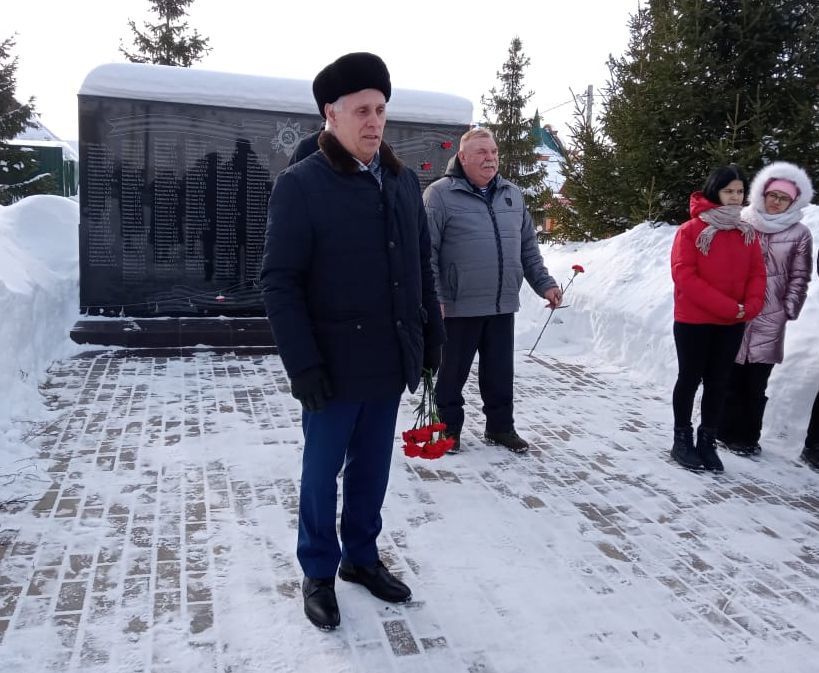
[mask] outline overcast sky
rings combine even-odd
[[[538,106],[545,122],[552,123],[566,136],[565,123],[571,119],[570,89],[581,94],[589,83],[602,89],[608,77],[606,62],[610,54],[622,55],[628,40],[628,17],[638,8],[638,0],[573,0],[535,3],[522,0],[497,0],[466,3],[449,0],[413,0],[402,4],[388,0],[367,3],[318,0],[285,4],[258,0],[196,0],[191,7],[189,23],[210,39],[211,53],[195,68],[310,80],[326,64],[349,51],[371,51],[381,56],[390,68],[393,87],[439,91],[462,96],[473,102],[475,121],[481,118],[480,97],[497,83],[496,74],[506,59],[511,40],[518,35],[531,61],[524,84],[534,92],[530,113]],[[149,17],[149,0],[41,0],[32,4],[2,0],[0,11],[0,39],[17,32],[17,96],[24,99],[34,96],[45,125],[65,140],[77,139],[76,95],[87,73],[99,64],[125,60],[117,49],[122,38],[130,47],[128,19],[133,18],[140,24]]]

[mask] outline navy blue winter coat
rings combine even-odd
[[[386,144],[381,145],[382,188],[370,171],[360,171],[360,166],[330,132],[323,132],[319,142],[321,149],[278,175],[269,202],[265,248],[261,276],[265,307],[284,366],[290,378],[315,366],[325,366],[338,400],[371,400],[399,394],[407,387],[413,391],[419,383],[425,343],[430,347],[444,343],[443,322],[435,293],[430,261],[430,239],[417,176],[397,159]]]

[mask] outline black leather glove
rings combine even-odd
[[[324,368],[319,366],[311,368],[291,378],[291,390],[293,397],[300,401],[306,411],[314,412],[323,409],[328,399],[333,397],[332,387]]]
[[[435,375],[440,367],[442,356],[442,348],[439,344],[434,346],[425,346],[424,350],[423,365],[423,369],[427,370],[431,370],[432,374]]]

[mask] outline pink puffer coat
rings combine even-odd
[[[810,203],[814,193],[810,181],[804,171],[793,165],[783,162],[776,162],[763,169],[753,180],[750,191],[750,205],[743,210],[743,218],[752,223],[758,231],[767,273],[767,281],[764,306],[760,314],[746,326],[744,337],[736,358],[736,363],[781,363],[784,356],[784,341],[787,322],[798,317],[805,300],[813,266],[812,237],[809,229],[798,220],[803,208]],[[796,184],[800,193],[785,213],[793,213],[794,223],[780,231],[770,232],[761,231],[758,225],[760,218],[754,216],[753,211],[764,212],[764,188],[773,179],[787,179]]]

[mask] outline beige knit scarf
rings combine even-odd
[[[704,255],[708,255],[714,236],[720,231],[725,231],[733,229],[737,229],[741,231],[745,245],[749,245],[753,242],[755,235],[753,227],[740,219],[742,205],[723,205],[704,212],[698,216],[708,225],[700,233],[696,241],[696,246]]]

